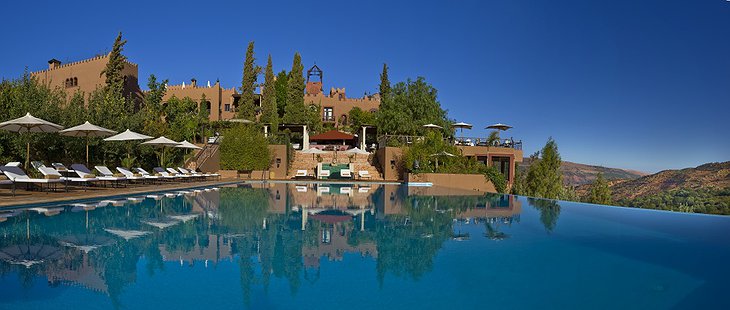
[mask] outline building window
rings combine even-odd
[[[323,121],[334,121],[333,108],[331,107],[324,107],[323,110]]]
[[[229,104],[225,104],[224,107],[224,111],[229,112],[230,112],[231,108],[231,105]]]
[[[78,86],[78,80],[75,76],[73,79],[73,86]]]
[[[510,157],[494,156],[491,157],[491,162],[492,166],[502,173],[507,181],[511,181],[510,170]]]

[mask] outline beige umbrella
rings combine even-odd
[[[443,129],[443,127],[435,124],[430,123],[422,126],[425,128],[438,129]]]
[[[195,149],[202,149],[202,148],[191,143],[185,140],[185,141],[180,142],[179,144],[174,147],[178,148]]]
[[[359,155],[357,154],[364,155],[370,155],[370,153],[364,150],[359,149],[359,148],[356,147],[345,151],[343,152],[347,154],[352,154],[355,156]]]
[[[463,134],[463,130],[464,128],[468,129],[472,129],[473,126],[474,125],[463,122],[459,122],[452,124],[453,129],[454,128],[459,128],[461,131],[462,136]]]
[[[498,130],[505,131],[513,127],[502,123],[497,123],[497,124],[490,125],[485,128],[486,129],[494,129]]]
[[[0,123],[0,129],[19,133],[40,132],[57,132],[65,127],[32,116],[29,112],[25,116],[15,119]],[[30,143],[28,140],[27,144],[25,168],[29,166],[29,153]]]
[[[145,140],[152,139],[153,137],[138,133],[132,131],[128,129],[123,132],[107,138],[103,139],[103,141],[128,141]],[[127,145],[128,151],[128,158],[131,157],[131,146]]]
[[[445,151],[441,151],[441,152],[434,154],[429,155],[432,157],[436,157],[436,170],[438,167],[438,157],[455,157],[456,155],[449,153]]]
[[[146,145],[161,147],[162,149],[162,154],[160,160],[161,167],[162,166],[164,166],[165,147],[174,147],[178,145],[179,145],[179,143],[175,141],[169,139],[163,136],[162,136],[155,139],[141,143],[141,144]]]
[[[86,164],[89,165],[89,137],[103,137],[118,133],[116,131],[104,128],[90,123],[87,120],[85,123],[77,126],[62,130],[60,132],[61,135],[75,137],[86,137]]]
[[[310,148],[310,149],[302,151],[301,152],[301,153],[308,154],[312,154],[314,159],[316,154],[325,154],[328,152],[315,148]]]

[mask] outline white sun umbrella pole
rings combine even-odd
[[[153,137],[138,133],[132,131],[128,129],[127,130],[123,132],[113,136],[103,139],[103,141],[128,141],[145,140],[152,139]],[[131,152],[129,146],[128,148],[128,158],[131,156],[130,153]]]
[[[160,161],[161,166],[164,166],[165,147],[174,147],[180,144],[180,143],[167,138],[163,136],[162,136],[155,139],[141,143],[141,144],[146,145],[161,147],[162,148],[162,152],[161,156]]]
[[[87,121],[85,123],[77,126],[62,130],[60,132],[61,135],[75,137],[84,137],[86,140],[86,164],[89,165],[89,137],[103,137],[118,133],[116,131],[108,129],[98,126],[92,124]]]
[[[25,116],[15,119],[0,123],[0,129],[19,133],[42,132],[57,132],[65,127],[33,116],[29,112]],[[30,141],[27,142],[26,157],[25,167],[29,166],[29,159]]]
[[[202,149],[202,148],[191,143],[186,140],[185,140],[176,145],[175,148],[194,149]]]

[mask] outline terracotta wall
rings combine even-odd
[[[427,182],[432,183],[434,187],[440,187],[448,189],[457,189],[496,193],[497,192],[492,183],[486,179],[484,175],[478,174],[456,174],[434,173],[409,174],[407,176],[406,182],[410,183],[413,182]]]
[[[228,89],[221,87],[220,83],[217,82],[209,87],[205,86],[195,85],[187,85],[183,88],[182,85],[168,85],[166,94],[163,98],[163,102],[165,102],[174,96],[181,99],[187,97],[191,98],[199,104],[203,95],[205,95],[207,101],[211,104],[209,118],[212,121],[231,119],[235,117],[234,106],[234,95],[236,92],[234,88],[228,88]],[[226,104],[230,105],[230,111],[225,111],[225,106]]]
[[[377,160],[383,174],[384,180],[390,181],[394,181],[403,180],[404,173],[404,169],[401,165],[400,157],[402,156],[403,152],[401,148],[393,147],[384,147],[377,150],[376,155]]]

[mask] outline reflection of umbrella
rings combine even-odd
[[[59,241],[59,243],[64,246],[75,248],[79,249],[85,253],[88,253],[97,248],[113,244],[114,240],[108,237],[98,235],[94,234],[78,234],[62,237]]]
[[[89,137],[100,137],[112,135],[118,132],[108,129],[94,125],[86,121],[85,123],[80,125],[62,130],[60,132],[61,135],[75,137],[86,137],[86,164],[89,165]]]
[[[160,160],[161,167],[162,166],[164,166],[164,156],[165,152],[164,151],[166,146],[170,146],[173,147],[179,145],[179,143],[169,139],[163,136],[162,136],[155,139],[141,143],[141,144],[146,145],[161,147],[162,149],[162,154]]]
[[[461,131],[462,136],[463,134],[463,130],[464,128],[468,129],[472,129],[473,126],[470,124],[463,122],[460,122],[452,124],[452,127],[457,128],[459,128]]]
[[[502,123],[497,123],[497,124],[490,125],[485,128],[488,129],[494,129],[498,130],[505,131],[513,127]]]
[[[181,215],[170,215],[169,217],[172,219],[179,221],[186,222],[193,219],[197,218],[200,214],[183,214]]]
[[[142,223],[153,226],[160,229],[164,229],[175,225],[181,222],[178,222],[180,221],[169,219],[171,220],[151,221],[142,221]]]
[[[129,240],[137,238],[152,233],[148,231],[128,230],[106,229],[104,229],[105,231],[123,238],[126,240]]]
[[[455,157],[456,155],[449,153],[445,151],[441,151],[441,152],[434,154],[428,155],[431,157],[436,157],[436,170],[438,167],[438,157]]]
[[[425,128],[441,129],[444,127],[430,123],[422,126]]]
[[[17,245],[11,245],[0,250],[0,259],[1,259],[11,264],[24,265],[27,269],[36,264],[40,264],[47,260],[51,260],[59,258],[61,256],[60,249],[57,247],[45,244],[19,244]]]
[[[38,132],[56,132],[64,128],[61,126],[32,116],[29,112],[25,116],[15,119],[0,123],[0,129],[19,133]],[[26,168],[29,164],[29,153],[30,141],[27,142],[26,159]]]
[[[126,141],[143,140],[147,140],[152,138],[153,137],[134,132],[128,129],[127,130],[119,134],[103,139],[105,141]],[[128,146],[128,159],[130,156],[130,151]]]

